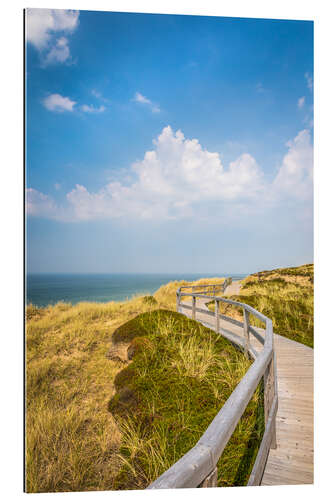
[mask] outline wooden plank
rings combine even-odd
[[[217,487],[217,467],[214,468],[214,469],[205,479],[199,486],[201,488],[213,487]]]
[[[220,329],[219,322],[220,318],[219,311],[219,303],[216,299],[215,302],[215,330],[218,334]]]
[[[220,314],[221,319],[225,321],[229,322],[237,326],[242,327],[243,327],[243,323],[231,317],[230,317]]]
[[[192,304],[191,306],[186,304],[182,302],[180,304],[180,309],[183,308],[192,310]]]
[[[274,399],[275,395],[275,390],[274,367],[274,358],[272,358],[265,372],[264,377],[264,405],[265,417],[266,427],[268,420],[269,416]],[[272,435],[272,447],[276,448],[276,440],[275,423],[273,426],[274,431]]]
[[[248,356],[249,350],[249,313],[244,307],[243,311],[244,327],[243,325],[244,333],[244,340],[245,340],[244,344],[244,348],[246,356]]]
[[[249,332],[263,345],[265,341],[264,337],[252,326],[250,324],[249,328]]]
[[[181,488],[197,487],[211,472],[215,466],[212,462],[212,460],[209,448],[198,443],[171,467],[152,483],[148,487],[147,489],[158,489]]]
[[[256,460],[251,473],[247,486],[255,486],[260,484],[261,482],[270,449],[275,427],[275,420],[277,412],[278,403],[277,396],[275,396],[271,409],[261,444],[257,454]]]
[[[252,366],[264,355],[275,350],[276,354],[272,360],[268,361],[266,368],[265,400],[266,406],[266,432],[274,437],[274,424],[270,420],[270,414],[277,394],[279,399],[276,421],[277,449],[271,449],[274,444],[273,438],[261,483],[262,485],[285,484],[307,484],[313,482],[313,350],[294,341],[277,335],[273,335],[272,322],[246,304],[246,310],[266,323],[266,330],[265,339],[261,334],[262,329],[249,326],[249,331],[253,334],[254,342],[250,349],[260,346],[261,350]],[[230,431],[228,420],[232,413],[230,409],[225,413],[225,404],[194,448],[189,451],[207,449],[210,455],[211,465],[207,467],[205,476],[201,478],[201,483],[213,469],[224,442],[228,441],[228,432],[222,431],[223,437],[219,433],[219,429],[228,427]],[[219,314],[219,333],[223,335],[237,345],[245,344],[241,335],[244,331],[245,324]],[[196,319],[209,328],[216,329],[216,321],[215,312],[209,311],[205,303],[213,300],[204,295],[184,293],[180,295],[196,297]],[[192,457],[192,464],[189,470],[197,469],[194,463],[202,470],[196,457],[197,451]],[[213,296],[214,300],[223,301],[240,307],[241,303]],[[191,317],[191,312],[185,310],[192,310],[191,306],[184,305],[184,313]],[[231,323],[230,330],[221,325],[221,321]],[[171,481],[168,486],[160,487],[187,487],[185,486],[174,486]],[[239,401],[231,401],[239,410]],[[262,445],[266,447],[270,438],[266,438]],[[192,486],[200,478],[198,472]],[[279,377],[276,385],[276,373]],[[264,455],[264,450],[257,460]],[[178,482],[184,483],[184,479]]]
[[[202,308],[196,307],[196,312],[199,313],[206,314],[204,315],[215,317],[215,311],[206,310]]]

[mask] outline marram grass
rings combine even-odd
[[[251,275],[243,280],[240,294],[228,298],[248,304],[272,320],[274,333],[284,336],[290,339],[304,344],[310,347],[314,347],[314,298],[313,294],[314,272],[313,263],[302,266],[290,268],[275,269],[271,271],[265,271]],[[222,313],[243,321],[242,310],[224,303],[220,303],[220,309]],[[250,314],[250,323],[255,326],[264,327],[262,322]],[[212,311],[214,307],[212,303],[209,307]]]
[[[176,313],[175,293],[178,287],[187,282],[173,282],[160,288],[152,298],[137,297],[124,303],[80,303],[75,305],[60,303],[45,308],[27,307],[26,340],[26,491],[31,492],[81,491],[144,488],[194,445],[248,368],[250,362],[227,341],[194,322]],[[245,485],[263,430],[262,394],[259,389],[252,399],[219,462],[219,486]],[[124,354],[132,342],[132,359],[108,355],[112,346]]]

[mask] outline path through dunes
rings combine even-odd
[[[277,363],[278,397],[278,409],[276,421],[277,443],[277,448],[270,451],[261,485],[313,484],[313,349],[297,342],[275,334],[274,341]],[[242,328],[220,319],[220,333],[229,338],[232,333],[242,336],[243,332]],[[196,313],[196,319],[205,325],[215,330],[215,319],[202,313]],[[225,296],[239,293],[240,283],[234,282],[226,289]],[[259,353],[263,346],[250,334],[251,344]],[[207,303],[212,299],[197,299],[197,304],[199,308],[205,309]],[[191,311],[183,309],[184,314],[191,317]],[[264,335],[264,331],[260,329],[260,333]]]

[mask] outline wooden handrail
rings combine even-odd
[[[215,319],[215,331],[225,336],[243,349],[246,354],[255,360],[223,406],[194,447],[152,483],[147,489],[198,487],[217,486],[217,475],[216,471],[217,463],[223,451],[262,378],[264,378],[264,392],[265,430],[249,480],[247,485],[260,485],[270,448],[276,448],[276,416],[278,405],[276,364],[274,349],[272,321],[249,305],[214,295],[210,297],[215,303],[215,312],[198,308],[196,304],[198,298],[206,299],[209,289],[201,293],[189,293],[181,291],[192,286],[182,286],[177,291],[177,311],[181,312],[182,307],[192,310],[192,318],[195,319],[197,311]],[[223,315],[219,313],[219,301],[243,308],[244,323]],[[244,338],[220,328],[220,319],[230,321],[243,328]],[[265,323],[265,336],[261,335],[249,322],[250,313]],[[250,344],[250,333],[256,337],[263,345],[261,352],[257,353]],[[219,286],[224,291],[231,282],[229,277],[222,285],[206,284],[199,287],[206,287]],[[185,304],[180,301],[183,296],[192,297],[192,305]]]

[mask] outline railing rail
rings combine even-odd
[[[216,295],[210,295],[213,286],[216,294],[219,288],[224,293],[226,287],[232,282],[230,278],[221,285],[210,284],[180,287],[177,291],[177,311],[181,313],[183,308],[192,310],[192,319],[196,319],[197,313],[211,317],[215,317],[215,331],[224,336],[242,348],[247,356],[250,355],[254,360],[247,372],[213,420],[195,446],[150,485],[148,489],[199,487],[217,486],[217,463],[234,430],[260,382],[264,377],[264,396],[265,430],[249,480],[247,485],[260,485],[270,448],[276,448],[276,416],[278,404],[276,365],[274,349],[272,321],[268,318],[247,304],[235,301]],[[219,305],[220,301],[243,309],[243,322],[234,319],[219,313]],[[243,328],[243,337],[220,328],[220,320],[228,321]],[[215,301],[215,311],[196,307],[196,301],[201,298],[208,299]],[[265,323],[265,330],[257,329],[250,325],[249,320],[250,313]],[[259,354],[250,344],[250,334],[256,337],[263,346]],[[187,304],[181,301],[182,297],[192,297],[192,305]],[[197,288],[206,288],[206,290],[196,293]],[[193,288],[191,292],[182,291],[189,288]]]

